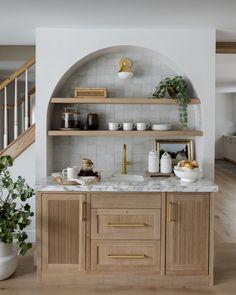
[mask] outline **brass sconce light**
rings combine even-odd
[[[123,57],[125,58],[122,58],[119,62],[120,69],[118,73],[119,78],[123,79],[127,79],[133,77],[134,73],[132,71],[133,62],[129,58]]]

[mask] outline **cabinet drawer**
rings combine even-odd
[[[123,192],[125,193],[103,193],[91,194],[91,208],[99,208],[103,209],[108,208],[117,208],[115,209],[124,208],[124,209],[131,208],[161,208],[161,193],[129,193]]]
[[[92,238],[95,239],[160,239],[160,216],[161,214],[160,209],[92,209],[92,221],[91,219],[92,227]]]
[[[92,240],[91,251],[92,249],[91,262],[91,266],[92,270],[101,270],[106,271],[115,270],[119,271],[123,270],[128,271],[146,271],[160,271],[160,241],[142,241],[138,240],[134,241],[110,240]]]

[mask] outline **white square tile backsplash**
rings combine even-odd
[[[140,51],[133,49],[107,54],[86,63],[73,73],[56,95],[63,97],[74,97],[74,87],[107,87],[109,97],[151,97],[155,88],[162,78],[176,75],[164,58],[156,53],[144,54]],[[123,143],[127,144],[127,159],[133,161],[133,165],[128,167],[128,171],[133,172],[146,171],[148,153],[154,146],[154,142],[155,138],[145,137],[99,137],[54,137],[53,140],[54,155],[53,164],[53,171],[59,171],[69,165],[80,165],[82,158],[86,157],[91,158],[95,165],[95,169],[101,172],[105,176],[115,172],[121,172],[122,152]],[[175,127],[179,126],[178,106],[159,105],[93,105],[76,105],[75,107],[80,111],[81,117],[81,121],[85,123],[88,112],[93,112],[99,114],[99,129],[108,129],[108,122],[114,121],[121,122],[129,122],[172,123]],[[126,56],[132,59],[134,63],[134,78],[127,80],[123,80],[119,79],[117,73],[119,69],[118,62],[122,56]],[[200,106],[189,106],[189,128],[201,129],[201,117]],[[64,106],[56,105],[54,111],[54,119],[52,124],[52,128],[56,129],[60,127],[61,121],[61,114]]]

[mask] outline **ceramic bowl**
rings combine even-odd
[[[171,124],[152,124],[151,129],[156,131],[160,131],[171,130],[172,127]]]
[[[190,183],[193,182],[202,177],[202,171],[198,168],[192,169],[184,167],[179,167],[175,166],[174,169],[174,171],[175,175],[181,179],[181,181]]]

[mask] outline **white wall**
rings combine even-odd
[[[188,77],[202,102],[203,125],[204,137],[197,140],[197,159],[203,168],[204,175],[210,178],[214,178],[214,163],[215,125],[214,115],[215,105],[215,30],[108,30],[92,30],[64,29],[43,29],[38,29],[36,35],[36,48],[37,68],[36,79],[37,87],[36,110],[36,120],[37,124],[36,133],[36,151],[37,179],[47,176],[47,158],[52,156],[46,152],[48,148],[47,141],[47,116],[48,103],[53,92],[57,84],[66,71],[72,66],[87,55],[104,48],[123,45],[130,45],[144,47],[155,51],[165,55],[177,64],[182,71]]]
[[[236,99],[232,93],[217,93],[216,96],[216,101],[215,122],[215,155],[216,159],[222,159],[223,157],[223,135],[229,135],[235,132],[236,122]]]

